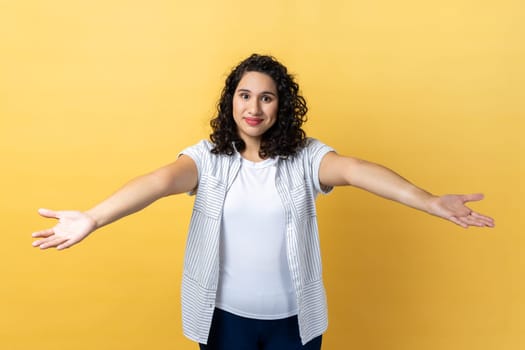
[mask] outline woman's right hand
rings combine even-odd
[[[34,241],[32,245],[41,249],[45,249],[55,247],[59,250],[71,247],[73,245],[81,241],[97,228],[97,225],[94,219],[87,214],[79,211],[55,211],[48,209],[39,209],[38,211],[41,216],[48,218],[53,218],[58,219],[58,223],[52,228],[32,233],[32,238],[41,238],[35,241]]]

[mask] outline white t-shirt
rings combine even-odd
[[[286,213],[275,185],[277,159],[268,159],[257,163],[243,159],[240,170],[226,195],[223,212],[220,243],[220,271],[216,302],[216,307],[240,316],[259,319],[279,319],[297,314],[297,302],[287,260],[286,233]]]

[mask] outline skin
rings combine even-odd
[[[198,175],[195,162],[190,158],[182,154],[176,161],[150,173],[132,180],[112,195],[88,211],[57,211],[46,209],[39,209],[39,214],[44,217],[57,219],[58,223],[54,227],[33,233],[34,241],[33,246],[41,249],[54,248],[60,250],[68,248],[80,242],[97,229],[121,218],[141,210],[162,197],[189,192],[198,186]],[[436,196],[414,185],[393,171],[383,166],[357,158],[339,155],[334,152],[328,152],[320,164],[319,177],[321,184],[328,186],[355,186],[387,199],[396,201],[400,203],[452,222],[464,228],[471,226],[484,227],[494,227],[494,219],[473,211],[465,205],[469,202],[482,200],[483,194],[453,194]],[[238,85],[233,100],[233,117],[238,128],[239,135],[246,144],[246,149],[242,152],[242,156],[253,161],[260,161],[259,150],[262,136],[277,120],[278,101],[276,85],[272,78],[265,74],[257,72],[246,72]]]
[[[235,92],[233,99],[233,117],[236,124],[238,132],[240,136],[246,144],[246,149],[240,154],[244,157],[253,161],[258,161],[262,160],[258,153],[260,146],[261,139],[263,134],[274,125],[277,119],[278,105],[278,93],[275,83],[271,77],[265,74],[258,72],[246,72],[240,80]],[[253,122],[258,122],[259,124],[253,126]]]

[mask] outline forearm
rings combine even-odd
[[[136,212],[146,207],[158,199],[165,195],[164,188],[161,181],[155,173],[151,173],[132,180],[112,195],[86,212],[96,223],[96,228],[100,228],[121,218]]]
[[[409,182],[409,181],[393,171],[381,165],[361,160],[355,160],[355,164],[348,173],[347,180],[350,185],[361,188],[365,190],[380,196],[429,213],[429,206],[431,201],[435,196]]]
[[[102,202],[86,212],[96,223],[96,228],[101,227],[144,208],[158,199],[165,196],[192,191],[197,187],[197,169],[194,161],[189,157],[185,156],[181,156],[174,162],[156,170],[152,173],[141,176],[131,181],[111,196]]]

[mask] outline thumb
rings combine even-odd
[[[39,211],[38,212],[41,216],[49,218],[54,218],[59,219],[58,212],[50,209],[41,208],[37,210]]]
[[[462,195],[462,198],[463,202],[476,201],[482,200],[484,197],[485,196],[481,193],[477,193],[473,194],[470,194]]]

